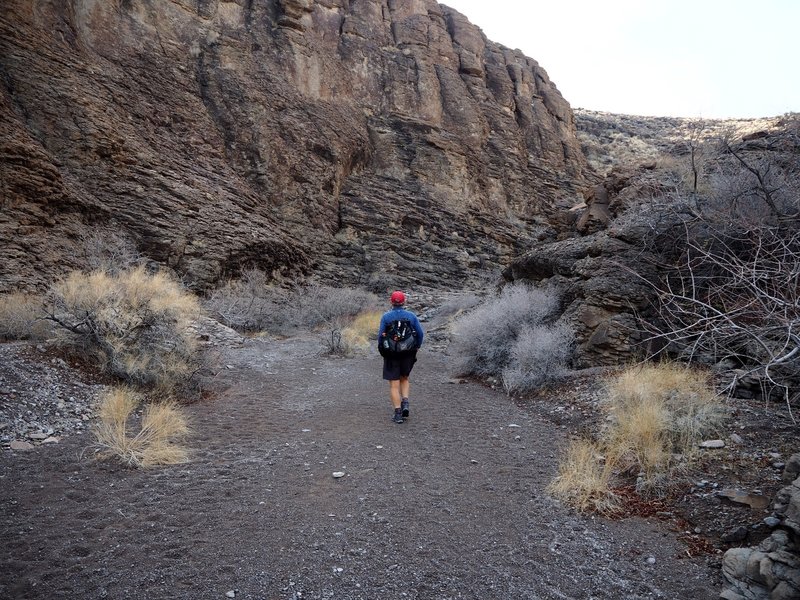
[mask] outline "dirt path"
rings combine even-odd
[[[551,500],[543,490],[556,471],[557,454],[565,433],[497,393],[475,384],[450,384],[445,355],[423,351],[413,375],[411,419],[402,425],[392,424],[378,358],[343,359],[319,357],[311,338],[280,341],[251,340],[242,348],[225,351],[222,377],[230,387],[218,399],[190,407],[194,431],[190,464],[139,472],[81,458],[89,439],[80,435],[29,453],[3,453],[0,462],[2,534],[0,598],[225,598],[230,591],[242,599],[435,599],[458,598],[493,599],[622,598],[716,599],[718,575],[703,562],[687,559],[680,541],[659,523],[635,519],[615,521],[579,516]],[[338,480],[331,476],[336,470],[347,474]]]

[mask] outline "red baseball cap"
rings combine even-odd
[[[405,294],[401,291],[394,291],[391,295],[391,303],[394,305],[401,305],[405,303],[406,299]]]

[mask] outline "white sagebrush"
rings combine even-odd
[[[521,285],[506,286],[498,295],[490,298],[474,310],[456,321],[452,330],[453,338],[452,353],[458,357],[458,374],[471,374],[481,376],[500,376],[508,392],[529,390],[562,372],[571,352],[571,331],[565,323],[547,324],[547,320],[552,318],[559,306],[559,297],[552,291]]]

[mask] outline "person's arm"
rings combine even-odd
[[[381,337],[383,337],[383,331],[386,327],[386,315],[384,314],[381,318],[381,323],[378,327],[378,345],[380,348],[381,342]]]
[[[421,324],[415,314],[412,323],[414,327],[417,335],[417,348],[420,348],[422,345],[424,337],[424,332],[422,328]]]

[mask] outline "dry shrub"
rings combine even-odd
[[[630,368],[607,381],[609,423],[596,442],[574,442],[560,465],[559,474],[550,487],[552,493],[582,510],[592,509],[607,513],[614,505],[613,487],[625,484],[625,477],[636,477],[635,490],[645,496],[662,495],[674,483],[675,475],[689,465],[700,440],[715,430],[722,420],[724,412],[707,373],[674,364],[649,364]]]
[[[88,358],[94,359],[108,372],[129,382],[171,390],[186,382],[200,365],[195,335],[189,326],[200,313],[197,299],[163,273],[148,273],[142,266],[116,274],[96,270],[90,273],[74,272],[51,288],[52,310],[49,318],[59,326],[65,342]]]
[[[571,355],[574,335],[571,329],[564,322],[551,325],[539,325],[520,332],[512,347],[509,364],[501,371],[501,377],[504,387],[509,394],[516,392],[528,392],[547,382],[562,377],[567,371],[566,364]]]
[[[187,450],[179,443],[189,432],[185,417],[176,405],[168,403],[147,405],[143,410],[140,428],[134,434],[129,426],[134,411],[140,404],[141,398],[130,389],[122,387],[111,388],[101,399],[99,410],[99,421],[93,430],[102,457],[114,457],[131,467],[148,467],[186,462],[188,456]]]
[[[567,449],[565,458],[560,462],[558,476],[548,485],[548,491],[554,496],[563,500],[581,511],[595,511],[606,515],[615,512],[619,506],[618,499],[610,489],[613,466],[602,454],[602,449],[598,443],[587,439],[579,439],[571,442]]]
[[[80,240],[86,263],[90,270],[97,270],[115,274],[135,267],[143,263],[144,259],[137,249],[134,242],[122,232],[107,232],[94,231],[81,237]]]
[[[606,443],[611,453],[643,473],[637,487],[649,488],[669,474],[674,457],[689,457],[701,438],[715,430],[723,418],[723,409],[714,390],[710,376],[705,372],[673,363],[641,365],[627,369],[609,382],[608,388],[611,425],[606,433]]]
[[[264,273],[257,270],[245,271],[240,279],[230,281],[210,294],[205,303],[206,308],[223,323],[237,330],[250,332],[263,331],[281,335],[289,335],[323,326],[330,326],[354,317],[363,311],[377,305],[378,301],[374,294],[360,289],[348,288],[337,288],[321,285],[313,285],[289,289],[269,284]]]
[[[39,295],[20,292],[14,292],[0,295],[0,338],[10,340],[31,339],[40,340],[46,338],[51,328],[50,323],[44,319],[45,314],[43,298]]]
[[[459,375],[500,376],[508,392],[528,391],[562,374],[571,353],[572,333],[566,325],[559,323],[548,323],[555,315],[559,302],[558,296],[552,291],[521,285],[512,285],[504,288],[500,294],[489,298],[474,310],[455,321],[452,328],[453,342],[451,350],[461,360],[456,368]]]

